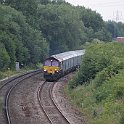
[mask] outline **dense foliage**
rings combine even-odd
[[[120,22],[118,23],[112,21],[104,22],[101,15],[90,9],[86,9],[85,7],[78,6],[76,7],[71,5],[63,0],[0,0],[0,77],[2,77],[2,71],[13,69],[15,68],[15,62],[17,61],[23,65],[40,65],[39,63],[43,61],[48,55],[59,53],[65,51],[78,49],[82,49],[84,45],[93,40],[98,39],[107,42],[112,41],[113,38],[120,36],[124,36],[124,24]],[[79,85],[88,84],[78,88],[71,94],[76,98],[77,105],[78,104],[84,108],[82,109],[88,111],[88,115],[94,116],[98,124],[102,122],[107,123],[115,121],[115,123],[119,121],[120,118],[120,124],[124,123],[124,104],[122,100],[124,97],[124,59],[124,45],[120,44],[112,43],[102,43],[100,44],[96,43],[89,46],[86,51],[81,68],[77,74],[74,80],[70,82],[69,87],[73,89]],[[110,113],[114,113],[110,120],[107,115],[112,114]],[[77,97],[75,92],[79,93]],[[111,106],[112,103],[115,106]],[[88,99],[84,99],[88,97]],[[117,112],[115,115],[115,111]]]
[[[113,38],[120,37],[124,37],[124,23],[120,22],[117,23],[113,21],[108,21],[107,23],[106,21],[106,26],[107,30],[111,33]]]
[[[91,122],[89,123],[98,124],[100,123],[105,124],[123,124],[124,120],[124,108],[123,110],[124,102],[124,51],[124,44],[118,43],[100,43],[96,42],[89,45],[86,49],[85,55],[83,58],[82,64],[80,69],[76,76],[73,80],[69,82],[69,87],[71,90],[70,94],[72,98],[78,106],[80,106],[83,111],[86,112],[88,117]]]
[[[63,0],[1,0],[0,3],[0,47],[4,48],[0,50],[0,55],[1,58],[0,61],[1,64],[0,69],[6,70],[8,68],[15,68],[15,61],[19,61],[25,65],[35,64],[43,61],[46,56],[70,50],[81,49],[83,45],[87,42],[91,42],[94,38],[107,42],[112,40],[112,36],[114,36],[113,31],[116,27],[118,31],[116,36],[124,36],[124,27],[123,23],[108,22],[104,22],[101,15],[90,9],[87,9],[84,7],[77,6],[77,7],[71,5]],[[114,24],[114,29],[113,27]]]
[[[34,29],[28,24],[26,22],[25,16],[21,15],[23,14],[19,12],[12,8],[8,6],[4,6],[0,5],[0,13],[1,11],[0,18],[0,47],[2,47],[2,49],[0,51],[0,56],[2,56],[1,60],[0,58],[1,64],[0,62],[1,68],[1,69],[5,69],[8,67],[14,68],[15,62],[16,61],[17,61],[24,64],[36,63],[41,61],[47,54],[47,44],[41,33],[35,29]],[[5,66],[2,64],[3,62],[5,65]]]
[[[45,6],[43,5],[39,5],[38,10],[38,18],[39,16],[38,22],[40,30],[42,30],[43,33],[45,38],[46,38],[50,45],[50,54],[52,54],[59,53],[64,51],[78,49],[83,42],[85,42],[84,36],[86,35],[84,31],[84,29],[83,22],[81,22],[77,11],[72,7],[70,5],[62,4],[60,5],[56,4],[51,6],[50,4],[49,4]]]

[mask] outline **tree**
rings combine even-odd
[[[104,28],[104,22],[100,14],[98,13],[95,12],[97,11],[92,11],[91,9],[87,9],[84,7],[79,7],[81,6],[77,7],[77,8],[79,11],[81,18],[81,19],[83,22],[85,27],[90,28],[91,27],[94,31],[95,32],[99,31],[103,26]]]
[[[116,23],[118,22],[111,21],[107,21],[106,24],[106,29],[112,34],[112,38],[115,38],[121,36],[119,37],[123,37],[124,35],[124,23],[120,22]]]
[[[97,32],[95,32],[95,38],[96,38],[102,41],[106,41],[107,42],[112,40],[112,38],[110,37],[112,37],[110,33],[111,32],[109,32],[104,28],[103,28]]]
[[[10,67],[13,68],[15,67],[15,62],[17,61],[21,63],[23,63],[27,65],[31,63],[36,64],[34,63],[40,62],[44,60],[45,59],[41,57],[46,57],[48,52],[48,46],[45,39],[43,37],[41,32],[35,29],[29,25],[26,21],[26,17],[16,10],[15,9],[8,6],[4,6],[0,5],[0,12],[2,12],[0,15],[0,41],[3,45],[4,44],[6,50],[10,58]],[[38,48],[40,51],[41,52],[37,53],[36,49],[34,49],[34,46],[38,46]],[[34,55],[37,55],[38,53],[38,55],[37,60],[36,58],[34,62]],[[43,51],[46,50],[45,52]]]
[[[42,4],[46,5],[47,4],[51,2],[51,0],[38,0],[39,3]]]
[[[116,23],[112,21],[108,21],[107,23],[106,21],[107,29],[112,35],[112,38],[116,38],[118,35],[118,29]]]
[[[39,24],[40,29],[43,33],[44,36],[47,40],[50,46],[50,54],[54,54],[69,50],[73,50],[78,49],[83,42],[84,36],[85,35],[84,31],[84,27],[82,21],[81,21],[78,13],[75,9],[75,8],[69,5],[67,5],[63,3],[64,4],[57,5],[59,4],[49,4],[45,6],[44,5],[40,5],[38,9],[38,15],[39,19],[37,23]]]
[[[10,59],[10,58],[3,44],[0,42],[0,71],[8,68],[9,67]]]
[[[5,0],[5,4],[9,5],[17,10],[22,11],[25,16],[34,15],[36,15],[37,5],[38,5],[36,0],[20,0],[22,1],[18,0]]]
[[[10,37],[12,36],[10,36],[5,32],[1,32],[0,38],[0,42],[4,44],[5,48],[7,51],[9,55],[11,62],[10,61],[10,66],[11,68],[15,68],[15,63],[16,59],[15,54],[15,45],[13,41],[14,39]]]
[[[52,3],[55,3],[60,4],[65,3],[65,0],[52,0]]]

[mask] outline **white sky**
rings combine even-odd
[[[67,2],[71,3],[72,5],[76,5],[85,6],[87,8],[91,8],[91,9],[96,11],[96,12],[100,13],[103,18],[105,21],[109,20],[120,21],[124,22],[124,0],[64,0]]]

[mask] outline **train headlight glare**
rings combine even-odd
[[[46,72],[46,70],[43,71]]]

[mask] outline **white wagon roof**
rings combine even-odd
[[[84,50],[78,50],[74,51],[70,51],[58,54],[50,56],[60,61],[66,60],[70,58],[71,58],[82,55],[84,54]]]

